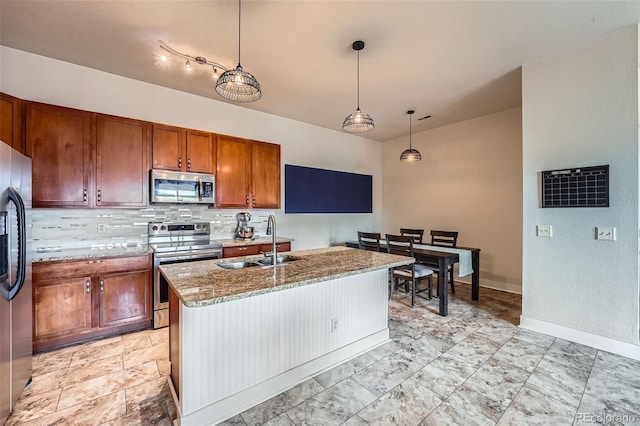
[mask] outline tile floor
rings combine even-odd
[[[405,295],[396,294],[389,307],[391,342],[321,374],[224,422],[228,425],[426,425],[503,425],[640,424],[640,362],[584,346],[517,328],[522,305],[518,295],[482,289],[480,302],[470,302],[470,286],[456,284],[456,297],[450,299],[450,315],[444,318],[437,315],[437,300],[421,301],[411,310]],[[27,389],[7,424],[50,425],[171,425],[175,410],[166,381],[169,366],[167,356],[167,333],[165,329],[141,332],[37,355],[34,359],[33,383]]]

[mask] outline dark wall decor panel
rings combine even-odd
[[[372,213],[372,175],[367,175],[291,165],[285,164],[285,213]]]
[[[542,208],[555,207],[609,207],[609,165],[547,171],[542,171]]]

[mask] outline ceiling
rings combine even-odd
[[[257,77],[264,92],[261,100],[241,106],[340,131],[343,119],[356,109],[356,55],[350,44],[359,39],[367,44],[360,54],[360,107],[375,119],[376,128],[363,136],[382,141],[408,135],[408,109],[415,109],[413,132],[417,132],[521,105],[520,67],[640,22],[640,1],[565,2],[405,1],[383,1],[245,0],[242,4],[242,66]],[[191,73],[184,72],[184,60],[175,58],[167,68],[159,66],[159,39],[178,51],[194,56],[202,56],[232,69],[238,62],[238,4],[235,0],[201,1],[0,0],[0,44],[10,47],[223,101],[215,92],[210,68],[195,64]],[[428,114],[433,118],[417,121]]]

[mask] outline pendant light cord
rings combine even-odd
[[[359,103],[359,55],[360,51],[358,49],[357,54],[357,110],[360,110]]]
[[[412,114],[409,114],[410,120],[410,149],[412,149]]]
[[[241,36],[241,0],[238,0],[239,5],[238,10],[239,10],[238,17],[238,64],[239,68],[241,66],[240,55],[240,50],[241,44],[240,40]]]

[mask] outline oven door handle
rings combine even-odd
[[[158,260],[160,264],[174,261],[185,260],[213,259],[222,258],[222,250],[217,249],[215,250],[200,250],[196,252],[186,253],[181,254],[171,253],[156,253],[155,256]]]

